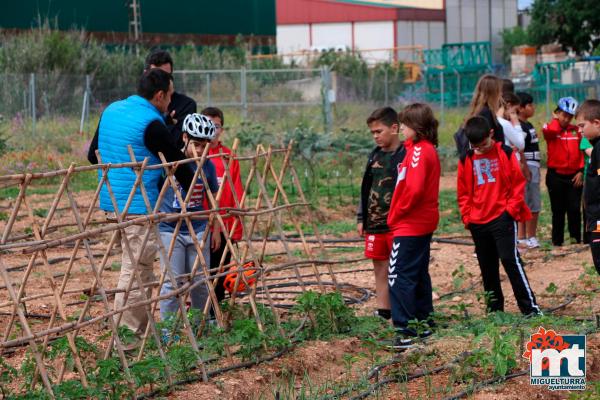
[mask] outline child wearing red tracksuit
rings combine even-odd
[[[394,238],[391,251],[388,279],[393,324],[398,334],[392,348],[403,349],[410,347],[417,334],[422,337],[432,334],[430,329],[419,332],[409,326],[409,321],[416,320],[423,321],[431,325],[430,316],[433,311],[431,278],[428,271],[430,256],[430,241],[439,221],[438,200],[439,194],[440,164],[436,149],[438,123],[430,107],[424,104],[416,103],[406,107],[399,115],[402,132],[405,138],[406,156],[398,168],[398,175],[387,221]]]
[[[459,160],[457,178],[457,198],[464,226],[471,231],[482,276],[484,290],[491,295],[486,299],[489,312],[504,310],[504,302],[499,273],[499,260],[501,260],[510,281],[519,308],[523,314],[541,314],[517,250],[517,221],[523,222],[531,218],[530,211],[525,203],[524,194],[526,182],[516,157],[512,149],[493,140],[493,131],[486,120],[481,117],[472,117],[466,123],[464,129],[472,149]]]
[[[219,185],[224,184],[221,197],[219,203],[220,208],[230,207],[237,208],[236,201],[240,202],[243,192],[243,188],[241,180],[239,162],[233,158],[232,151],[221,142],[221,136],[223,132],[224,116],[221,109],[214,107],[206,107],[201,113],[212,120],[216,129],[216,136],[211,142],[209,149],[208,156],[223,154],[219,157],[211,158],[212,163],[214,164]],[[238,217],[229,216],[222,219],[229,233],[232,242],[236,242],[242,239],[242,220]],[[220,247],[213,246],[211,242],[211,269],[215,269],[219,267],[224,252],[227,245],[224,235],[221,233]],[[225,277],[220,277],[215,288],[215,293],[219,301],[223,300],[225,296],[225,290],[223,284]],[[225,164],[229,169],[229,175],[233,183],[233,191],[228,179],[224,183],[225,169]],[[231,254],[228,250],[223,265],[229,264],[231,260]],[[235,228],[233,225],[236,220]]]
[[[582,137],[577,127],[571,124],[572,119],[576,112],[578,104],[574,98],[570,97],[560,98],[551,121],[543,126],[543,135],[548,149],[546,182],[550,199],[552,214],[552,245],[559,246],[563,245],[564,235],[565,213],[568,219],[568,228],[570,236],[575,242],[580,243],[581,239],[581,202],[583,186],[584,157],[580,147]]]

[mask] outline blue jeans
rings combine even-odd
[[[197,252],[193,242],[192,238],[188,232],[180,233],[176,237],[173,251],[170,262],[173,275],[177,276],[191,273],[193,267],[197,256]],[[209,295],[207,284],[203,283],[198,285],[190,291],[191,303],[192,308],[203,310]],[[160,310],[161,320],[164,320],[171,316],[175,315],[179,309],[178,295],[160,301]],[[210,268],[210,233],[207,237],[202,253],[207,264],[207,268]],[[160,232],[160,238],[167,252],[173,237],[173,232]],[[175,289],[167,274],[160,292],[161,296],[169,293]],[[204,279],[204,273],[201,265],[199,264],[192,282],[198,282]],[[180,286],[189,281],[188,278],[177,278],[177,284]],[[165,266],[165,262],[161,254],[161,271],[164,271]],[[199,242],[201,240],[204,230],[196,233]]]

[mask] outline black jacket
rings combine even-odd
[[[593,146],[591,157],[584,183],[584,197],[586,226],[586,231],[595,231],[597,223],[600,219],[600,174],[598,173],[600,169],[600,137],[589,141]]]
[[[171,138],[176,147],[180,150],[184,145],[182,135],[182,127],[185,117],[190,114],[197,112],[197,106],[195,101],[189,97],[175,91],[172,95],[171,102],[168,107],[167,122],[167,126],[171,134]],[[173,117],[176,121],[176,124],[171,117],[172,111],[176,111]]]
[[[366,233],[368,227],[367,223],[368,219],[363,205],[368,205],[368,199],[373,181],[373,175],[372,177],[371,167],[373,163],[375,154],[382,150],[380,147],[376,147],[369,155],[361,185],[361,193],[357,213],[357,223],[363,223],[363,229]],[[401,143],[397,150],[392,155],[389,173],[395,181],[398,173],[397,167],[403,160],[406,154],[406,150],[403,144]]]

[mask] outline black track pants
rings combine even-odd
[[[415,319],[426,322],[433,311],[431,278],[428,271],[430,256],[430,245],[432,234],[421,236],[408,236],[394,237],[390,259],[388,278],[393,325],[400,330],[407,329],[409,321]]]
[[[540,311],[526,275],[516,245],[517,224],[508,213],[504,212],[501,216],[485,224],[470,224],[470,228],[475,245],[485,291],[492,295],[487,304],[489,311],[504,311],[504,299],[501,287],[499,268],[499,261],[501,261],[507,274],[520,310],[524,314],[539,313]]]
[[[571,180],[576,174],[568,175],[558,174],[552,169],[548,169],[546,176],[546,183],[550,199],[552,214],[552,244],[559,246],[563,244],[564,238],[565,212],[568,220],[568,228],[570,237],[581,243],[581,233],[582,227],[581,222],[582,218],[581,211],[581,206],[582,188],[574,188]]]

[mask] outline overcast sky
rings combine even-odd
[[[518,7],[519,9],[523,9],[528,7],[532,4],[534,0],[518,0]]]

